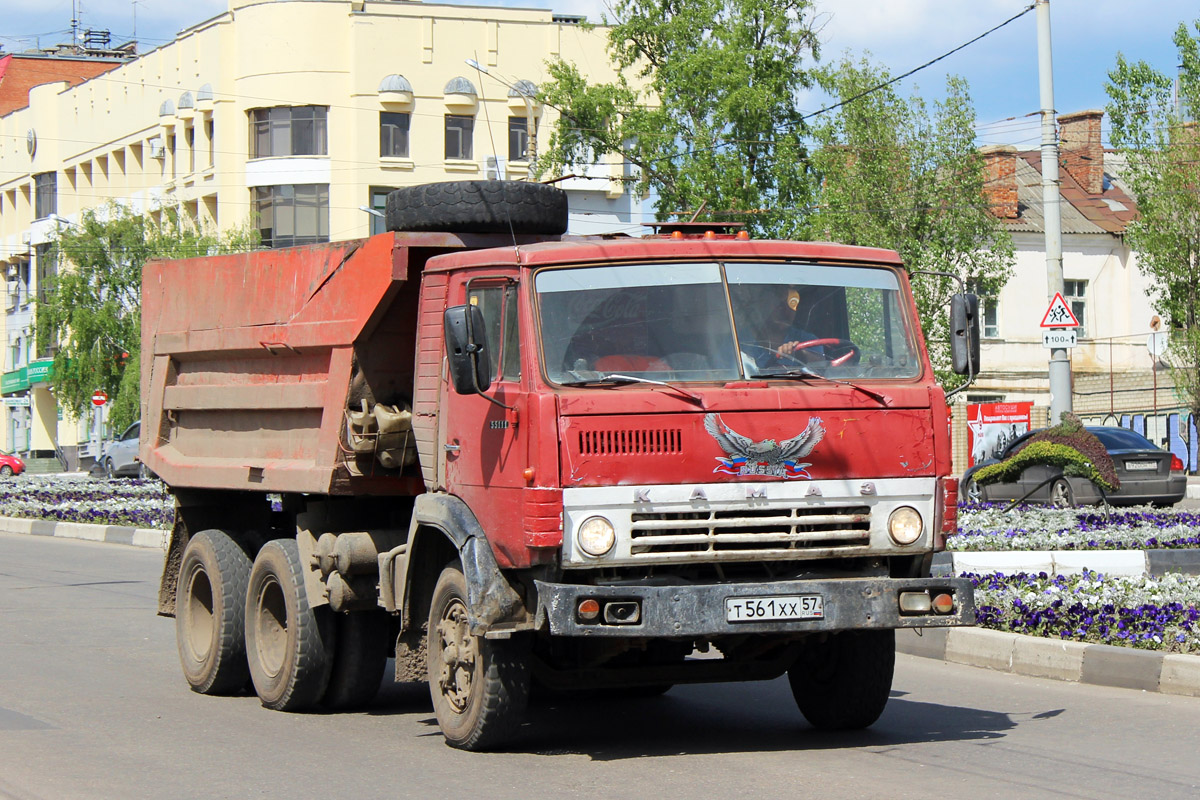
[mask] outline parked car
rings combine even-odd
[[[1038,431],[1031,431],[1009,443],[997,459],[987,459],[973,466],[964,473],[960,483],[960,497],[971,502],[1008,501],[1017,500],[1044,482],[1026,501],[1037,503],[1048,503],[1058,507],[1097,504],[1105,500],[1111,505],[1140,505],[1171,506],[1185,496],[1187,479],[1181,458],[1159,448],[1141,434],[1121,427],[1089,426],[1085,429],[1098,438],[1112,458],[1121,485],[1117,491],[1104,494],[1086,478],[1063,475],[1060,467],[1037,465],[1026,468],[1017,481],[979,485],[972,476],[981,468],[1008,458]]]
[[[15,475],[19,475],[25,471],[25,464],[22,459],[15,455],[2,450],[0,450],[0,476],[6,478]]]
[[[140,420],[132,424],[114,441],[105,448],[97,462],[103,475],[108,478],[123,477],[147,477],[139,458]]]

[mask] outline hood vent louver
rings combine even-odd
[[[579,431],[579,454],[591,456],[618,455],[682,455],[682,430],[677,428],[659,428],[661,429],[605,430]]]

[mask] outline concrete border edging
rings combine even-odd
[[[165,550],[169,535],[169,531],[158,529],[145,529],[122,526],[117,526],[4,517],[0,517],[0,532],[65,538],[127,545]]]
[[[897,652],[1027,676],[1188,696],[1200,697],[1200,656],[1164,653],[1117,646],[1051,639],[979,628],[925,629],[927,630],[902,629],[897,631]]]

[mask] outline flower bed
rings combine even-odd
[[[953,551],[1116,549],[1200,548],[1200,513],[1187,510],[1169,510],[1139,507],[1106,510],[1099,508],[1061,509],[1037,506],[1022,506],[1005,513],[1001,504],[963,505],[959,511],[959,533],[947,539],[947,549]]]
[[[975,585],[979,624],[986,628],[1060,639],[1127,646],[1168,652],[1200,654],[1200,577],[1169,575],[1161,577],[1109,577],[1086,570],[1082,575],[1049,577],[1045,574],[989,575],[969,575]]]
[[[99,481],[68,475],[25,475],[0,481],[0,516],[145,528],[169,529],[174,521],[173,502],[164,484],[156,480],[123,480]]]

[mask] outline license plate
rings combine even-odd
[[[814,594],[812,595],[757,597],[728,597],[725,601],[727,622],[747,622],[816,619],[823,618],[823,596]]]
[[[1124,463],[1127,471],[1156,471],[1158,467],[1157,461],[1128,461]]]

